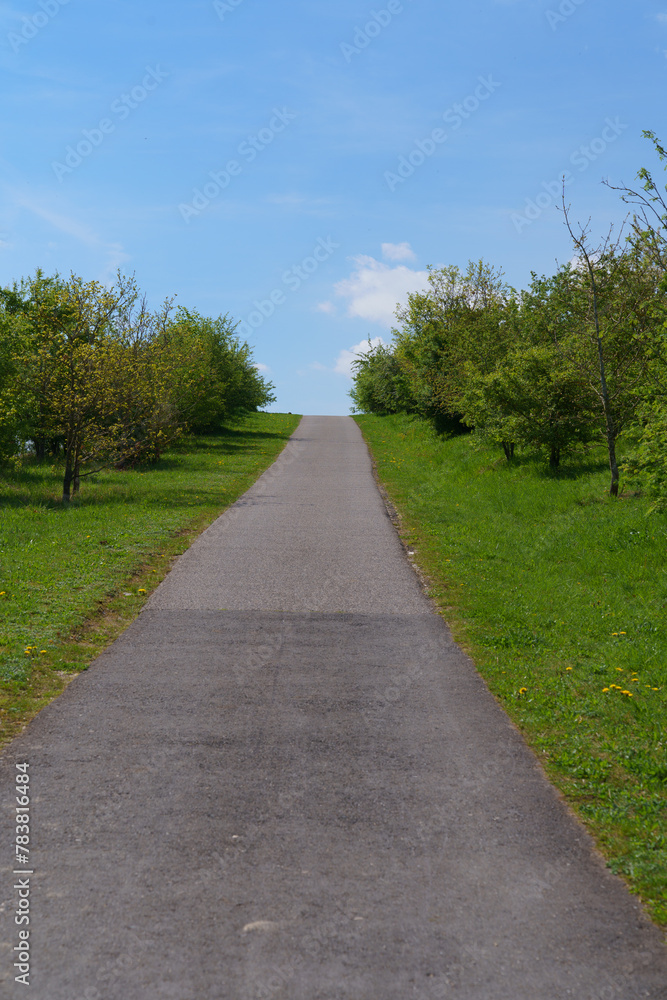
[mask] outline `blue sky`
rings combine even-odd
[[[349,360],[368,337],[389,340],[395,305],[425,284],[426,268],[482,258],[503,269],[510,284],[526,288],[532,271],[549,274],[572,254],[557,205],[560,179],[566,171],[572,214],[601,234],[625,213],[617,195],[600,182],[632,183],[640,166],[656,163],[642,129],[651,129],[667,142],[667,0],[479,0],[463,4],[434,0],[206,0],[202,2],[98,0],[0,0],[0,56],[4,78],[0,162],[0,284],[43,270],[110,281],[117,268],[133,273],[155,307],[167,296],[209,315],[231,314],[278,392],[275,410],[331,414],[349,413]]]

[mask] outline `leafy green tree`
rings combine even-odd
[[[133,302],[121,314],[115,332],[124,363],[112,375],[109,395],[113,402],[112,423],[116,441],[115,462],[122,467],[140,461],[157,461],[166,447],[183,433],[187,426],[186,412],[203,391],[201,387],[207,371],[206,358],[200,344],[192,337],[188,342],[175,333],[171,319],[171,303],[168,299],[159,311],[151,312],[143,298],[139,303]]]
[[[631,223],[631,246],[638,268],[651,287],[641,302],[640,321],[648,344],[646,352],[648,363],[637,414],[639,437],[637,452],[626,464],[627,471],[638,474],[654,498],[653,509],[667,509],[667,196],[667,186],[661,188],[650,168],[642,167],[637,175],[641,184],[637,187],[607,185],[621,193],[622,200],[636,207]],[[650,140],[660,162],[667,171],[667,151],[652,131],[645,130],[642,135]]]
[[[400,412],[412,412],[414,405],[408,386],[408,379],[393,350],[389,346],[380,343],[373,346],[369,337],[369,350],[358,355],[352,363],[354,370],[354,383],[350,393],[355,409],[360,412],[382,415]]]
[[[5,296],[16,316],[21,316],[27,333],[15,345],[12,356],[15,376],[14,395],[25,431],[35,441],[38,458],[42,450],[41,443],[54,438],[62,441],[65,463],[62,498],[67,501],[78,488],[83,464],[117,454],[118,424],[116,420],[114,386],[124,361],[122,347],[114,328],[114,320],[136,297],[135,281],[119,277],[115,286],[109,290],[96,282],[85,282],[73,275],[67,283],[58,277],[47,279],[38,271],[35,277],[13,288],[11,297]]]
[[[40,269],[33,278],[14,283],[12,287],[0,290],[0,300],[3,318],[1,335],[5,346],[5,361],[7,368],[12,374],[6,395],[8,412],[13,413],[15,423],[14,440],[16,446],[19,441],[32,442],[37,458],[43,460],[47,449],[45,384],[49,381],[52,362],[47,345],[54,344],[55,331],[62,323],[64,316],[63,298],[66,282],[57,274],[52,277],[46,277]],[[36,357],[38,344],[42,348]]]
[[[597,432],[594,410],[594,400],[589,392],[587,399],[579,371],[572,365],[551,345],[520,348],[510,352],[495,369],[470,383],[466,396],[468,404],[465,416],[486,439],[502,445],[508,460],[513,454],[513,443],[545,451],[553,468],[559,465],[561,456],[577,445],[591,440]]]
[[[406,306],[396,311],[401,327],[393,331],[396,357],[407,377],[409,389],[418,412],[432,420],[438,428],[451,428],[462,421],[466,388],[471,377],[488,373],[507,349],[512,340],[513,290],[503,281],[502,272],[481,260],[469,263],[463,272],[453,265],[429,271],[428,290],[410,295]]]
[[[133,278],[119,274],[112,288],[73,275],[67,280],[37,271],[35,276],[0,291],[0,457],[15,453],[19,439],[33,443],[37,460],[45,458],[47,448],[64,459],[63,498],[66,502],[78,490],[81,478],[108,464],[125,465],[141,460],[156,460],[171,441],[189,429],[212,430],[226,420],[274,401],[273,386],[263,379],[254,363],[250,347],[235,336],[236,327],[226,315],[214,320],[181,308],[173,314],[170,299],[157,311],[150,311]]]
[[[26,335],[25,322],[22,316],[13,314],[2,307],[3,303],[0,300],[0,461],[9,458],[16,454],[22,432],[19,401],[16,395],[16,374],[15,355],[17,346]]]
[[[609,493],[618,496],[620,474],[616,453],[617,436],[636,416],[650,365],[654,324],[652,302],[657,290],[655,268],[645,266],[647,257],[634,247],[621,251],[618,241],[611,243],[611,235],[598,247],[591,247],[588,227],[573,229],[563,201],[565,222],[578,255],[578,266],[567,268],[565,284],[571,294],[568,318],[572,333],[567,341],[556,341],[558,345],[580,369],[597,397],[609,459],[611,477]]]
[[[191,391],[189,400],[186,393],[182,393],[180,405],[184,416],[193,430],[200,432],[214,431],[229,419],[254,411],[275,401],[274,386],[262,377],[255,364],[250,346],[236,337],[237,324],[226,314],[213,319],[202,315],[196,311],[179,308],[168,332],[175,345],[180,342],[185,349],[184,361],[191,350],[204,359],[205,368],[194,382],[190,381]]]

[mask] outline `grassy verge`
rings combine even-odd
[[[479,449],[472,437],[438,439],[427,424],[406,416],[384,417],[361,416],[357,419],[376,461],[379,476],[402,517],[404,540],[416,550],[416,560],[430,581],[431,592],[458,639],[470,653],[489,686],[539,756],[547,772],[592,833],[612,869],[623,875],[659,924],[667,925],[667,697],[667,609],[666,516],[646,516],[647,502],[633,495],[613,501],[606,495],[609,473],[603,452],[591,452],[554,473],[537,458],[521,457],[510,465],[494,451]]]
[[[294,415],[254,413],[219,435],[190,439],[165,454],[157,465],[130,471],[107,470],[82,481],[81,495],[68,506],[61,504],[61,470],[46,465],[27,464],[17,472],[4,468],[0,481],[0,745],[12,737],[136,617],[147,597],[168,571],[175,557],[258,477],[282,449],[300,419]]]

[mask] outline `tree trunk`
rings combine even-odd
[[[560,458],[560,447],[552,443],[549,461],[550,467],[555,468],[559,466]]]
[[[616,433],[615,423],[613,418],[606,379],[606,375],[602,343],[600,332],[597,308],[597,297],[595,285],[593,282],[594,294],[594,310],[598,355],[599,362],[601,395],[605,419],[609,464],[611,473],[610,496],[618,497],[619,481],[619,472],[616,457],[615,445]]]
[[[602,339],[599,318],[597,284],[591,256],[585,244],[587,234],[584,230],[579,238],[575,236],[570,224],[564,196],[564,181],[563,184],[563,209],[568,230],[575,244],[585,259],[590,281],[599,369],[600,387],[600,393],[605,419],[609,463],[611,474],[610,495],[617,498],[619,486],[619,472],[616,458],[615,443],[617,431],[612,411],[607,382]]]
[[[67,454],[63,483],[63,494],[62,498],[64,503],[69,503],[71,496],[71,489],[74,476],[74,468],[71,460],[71,456]]]
[[[606,433],[611,475],[610,496],[618,497],[619,481],[619,472],[616,458],[615,443],[615,434],[612,420],[608,419],[607,422],[607,431]]]
[[[40,462],[44,461],[46,456],[46,439],[42,434],[39,437],[35,438],[34,443],[36,460]]]
[[[73,485],[78,484],[79,460],[79,449],[75,434],[70,428],[64,443],[65,457],[65,467],[63,483],[63,502],[70,502]]]
[[[506,458],[508,462],[514,457],[514,451],[515,445],[511,442],[507,442],[503,441],[502,445]]]

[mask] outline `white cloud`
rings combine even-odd
[[[389,328],[394,324],[396,304],[405,304],[408,293],[421,290],[427,286],[428,278],[428,271],[414,271],[404,265],[392,267],[369,256],[360,255],[352,258],[356,266],[350,277],[340,281],[334,286],[336,294],[348,300],[347,315],[372,321]]]
[[[371,339],[369,348],[368,339],[362,341],[348,349],[345,349],[340,352],[334,366],[334,372],[345,376],[351,378],[353,374],[352,363],[359,354],[368,352],[370,349],[386,342],[379,336]]]
[[[399,244],[383,243],[381,247],[383,257],[387,260],[395,261],[408,260],[416,260],[416,255],[407,241]]]
[[[316,304],[316,310],[323,313],[331,315],[335,313],[335,305],[330,301],[326,301]]]
[[[255,363],[254,366],[259,372],[264,373],[270,373],[271,369],[266,365],[262,363]]]

